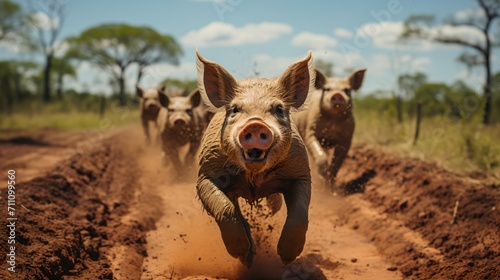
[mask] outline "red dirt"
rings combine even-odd
[[[285,215],[283,210],[271,218],[264,203],[255,209],[245,208],[258,244],[257,255],[252,269],[248,270],[225,252],[216,224],[202,209],[195,196],[195,170],[191,172],[184,182],[174,182],[162,165],[157,147],[145,147],[139,127],[106,134],[65,133],[51,130],[0,141],[0,176],[6,176],[8,169],[16,169],[17,222],[16,235],[16,273],[7,272],[7,262],[2,262],[0,279],[392,279],[500,279],[500,242],[499,185],[487,179],[452,173],[435,165],[411,159],[400,158],[366,146],[354,146],[339,174],[338,196],[327,195],[315,185],[311,204],[310,223],[305,249],[300,258],[288,266],[282,265],[276,253],[276,243]],[[8,253],[5,234],[0,244],[0,252]],[[3,184],[1,202],[5,206],[6,190]],[[458,200],[456,220],[453,224],[453,210]],[[5,209],[0,216],[6,221]]]

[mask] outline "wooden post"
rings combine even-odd
[[[419,135],[421,119],[421,101],[417,101],[416,108],[416,125],[414,138],[413,145],[416,145]]]

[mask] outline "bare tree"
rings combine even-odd
[[[31,25],[36,31],[38,42],[38,46],[44,56],[45,61],[43,73],[43,99],[46,103],[51,101],[51,74],[54,56],[57,46],[57,39],[63,26],[64,18],[65,5],[55,0],[46,1],[42,4],[38,1],[38,5],[43,5],[44,11],[36,11],[32,2],[30,2],[30,6],[31,14],[29,18]]]
[[[452,35],[447,35],[442,32],[443,30],[434,25],[435,20],[433,15],[418,15],[410,16],[405,22],[403,33],[401,35],[401,39],[420,38],[444,44],[450,44],[462,46],[474,52],[465,52],[457,59],[462,63],[466,64],[468,68],[479,66],[484,67],[485,75],[485,80],[483,90],[483,95],[485,100],[485,104],[483,116],[483,124],[490,124],[492,97],[491,82],[492,84],[491,55],[492,48],[500,46],[500,41],[498,41],[498,36],[493,37],[492,32],[493,22],[500,17],[500,0],[476,0],[479,6],[479,9],[471,9],[466,17],[449,19],[446,24],[454,28],[466,28],[471,31],[476,30],[480,38],[475,40],[464,36]]]

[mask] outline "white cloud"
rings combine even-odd
[[[59,23],[59,19],[57,18],[53,18],[49,17],[46,13],[40,11],[33,14],[33,20],[35,25],[44,30],[48,30],[49,29],[58,27]]]
[[[403,22],[382,22],[380,23],[370,23],[362,25],[356,32],[356,35],[353,41],[355,46],[362,49],[372,44],[379,48],[386,49],[390,49],[430,51],[439,48],[452,48],[456,47],[455,45],[435,43],[428,40],[418,39],[411,39],[407,41],[399,41],[398,38],[403,30]],[[443,25],[440,26],[429,28],[425,31],[434,36],[441,36],[461,38],[473,43],[480,43],[483,35],[476,29],[466,26],[457,26]]]
[[[197,30],[193,30],[189,32],[181,38],[181,42],[188,47],[203,47],[226,46],[236,46],[248,44],[262,44],[275,39],[285,34],[288,34],[292,32],[292,28],[288,24],[280,23],[263,22],[256,24],[250,23],[238,28],[231,24],[220,22],[213,22]]]
[[[362,25],[356,32],[353,42],[354,46],[360,49],[370,46],[372,44],[378,48],[394,50],[395,49],[418,50],[426,50],[426,51],[434,49],[437,45],[427,40],[412,39],[405,42],[397,40],[403,31],[403,22],[383,22],[377,23],[375,22]]]
[[[55,43],[54,46],[56,56],[62,56],[70,49],[70,45],[68,42],[64,41],[59,41]]]
[[[403,55],[391,57],[387,55],[383,54],[374,54],[370,59],[366,61],[367,65],[372,71],[371,72],[377,73],[374,75],[386,75],[388,72],[397,75],[404,72],[418,72],[416,71],[424,72],[431,63],[431,60],[427,57],[416,57],[409,55]]]
[[[318,48],[322,49],[327,48],[331,48],[337,45],[337,41],[335,39],[323,34],[317,34],[309,32],[301,32],[292,39],[291,44],[295,46],[299,46],[311,48]]]
[[[165,63],[157,64],[147,67],[141,81],[141,85],[149,88],[158,86],[158,84],[167,78],[173,78],[182,80],[189,79],[196,79],[196,64],[193,62],[184,62],[177,66]]]
[[[259,73],[259,77],[277,77],[290,65],[296,61],[304,57],[306,53],[302,56],[286,57],[280,56],[282,57],[271,56],[267,54],[259,54],[254,56],[253,60],[255,63],[255,70]],[[324,50],[317,49],[312,51],[314,61],[316,61],[320,59],[333,64],[334,72],[336,76],[345,74],[344,71],[347,68],[357,68],[366,67],[366,62],[360,55],[356,54],[351,57],[347,57],[335,51],[329,50]]]
[[[23,43],[25,40],[23,37],[13,33],[10,33],[5,36],[3,40],[0,41],[0,48],[2,48],[10,52],[18,53],[30,51],[27,45]]]
[[[353,37],[353,32],[349,30],[341,28],[336,28],[335,30],[334,28],[334,33],[336,36],[349,39]]]
[[[483,18],[484,18],[484,11],[480,8],[470,8],[460,11],[456,12],[454,15],[454,19],[458,21],[468,21],[472,19]]]

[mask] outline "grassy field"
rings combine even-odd
[[[28,112],[26,111],[22,112],[16,111],[10,115],[4,114],[0,114],[0,122],[1,138],[9,137],[9,135],[15,134],[18,130],[23,131],[36,132],[45,128],[54,128],[69,131],[75,131],[93,129],[106,129],[112,127],[120,127],[128,124],[139,123],[139,109],[131,107],[124,107],[110,106],[102,117],[98,112],[89,111],[85,112],[72,109],[64,112],[50,108],[37,108],[37,110]]]
[[[402,123],[398,123],[395,117],[391,117],[372,111],[366,111],[360,112],[355,110],[356,120],[356,128],[353,143],[366,143],[383,149],[389,152],[420,159],[435,162],[447,168],[460,172],[470,172],[481,171],[500,179],[500,145],[498,141],[500,137],[500,125],[484,126],[477,121],[464,122],[443,117],[422,118],[420,133],[417,143],[413,144],[415,129],[415,119],[406,118]]]

